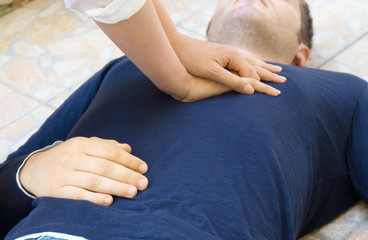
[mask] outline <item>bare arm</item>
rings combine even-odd
[[[186,70],[175,53],[169,42],[161,25],[152,2],[153,1],[147,0],[141,10],[129,19],[113,24],[108,24],[97,22],[97,24],[105,33],[151,80],[158,88],[176,98],[181,99],[186,96],[186,91],[184,83],[188,75]]]
[[[127,20],[122,21],[115,24],[108,24],[96,22],[98,25],[106,34],[151,80],[158,88],[179,100],[184,101],[195,101],[223,93],[232,89],[242,93],[252,94],[254,90],[266,93],[276,97],[279,93],[276,89],[259,82],[259,78],[255,70],[247,61],[244,56],[232,48],[203,41],[197,42],[196,40],[184,37],[179,33],[170,18],[167,12],[158,1],[147,0],[147,1],[140,11]],[[239,77],[224,69],[225,67],[236,71],[242,77]],[[283,83],[283,79],[273,76],[271,81]],[[215,84],[211,83],[207,80],[218,82]],[[205,57],[198,58],[201,54]],[[203,51],[196,51],[199,49],[205,50]],[[211,53],[216,50],[214,54]]]
[[[270,95],[278,95],[277,90],[269,88],[261,83],[254,84],[254,80],[261,80],[270,81],[278,83],[283,83],[286,79],[272,72],[281,72],[280,66],[268,64],[253,56],[247,52],[238,50],[231,46],[213,43],[201,40],[190,38],[178,32],[178,31],[166,10],[159,0],[153,0],[153,2],[162,25],[169,40],[179,58],[184,65],[188,72],[196,76],[208,79],[217,82],[241,93],[251,94],[255,91],[264,92]]]

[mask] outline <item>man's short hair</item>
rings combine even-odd
[[[302,44],[303,42],[307,47],[311,49],[313,45],[313,37],[314,33],[313,24],[313,20],[310,13],[310,9],[308,3],[307,4],[305,0],[300,0],[301,20],[301,28],[299,34],[299,40]]]
[[[304,0],[300,0],[301,20],[301,28],[298,34],[298,38],[300,43],[304,43],[309,49],[311,49],[313,45],[313,34],[314,36],[313,20],[310,13],[310,9],[308,3]],[[209,21],[206,31],[206,35],[208,35],[212,19]]]

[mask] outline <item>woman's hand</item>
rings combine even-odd
[[[271,87],[266,88],[263,83],[258,82],[261,80],[278,83],[284,83],[287,78],[274,74],[282,71],[281,67],[266,63],[244,51],[240,51],[230,46],[218,44],[191,38],[181,34],[177,34],[176,39],[172,39],[171,43],[176,53],[188,72],[193,75],[216,82],[240,93],[251,94],[255,91],[265,93],[272,96],[277,96],[281,92]]]
[[[25,190],[37,197],[41,197],[45,196],[81,200],[86,200],[101,205],[108,206],[112,204],[113,200],[112,196],[116,196],[128,198],[132,198],[137,194],[137,190],[145,190],[148,185],[148,181],[146,177],[141,175],[146,173],[148,169],[147,164],[140,159],[131,154],[131,147],[126,144],[120,144],[113,140],[106,140],[98,138],[89,138],[77,137],[62,143],[46,151],[37,153],[30,157],[21,169],[19,177],[21,184]]]
[[[233,90],[227,86],[220,84],[216,82],[201,78],[188,74],[186,80],[186,95],[182,97],[177,97],[172,95],[176,100],[184,102],[193,102],[197,101],[222,94]],[[272,96],[279,96],[279,91],[272,87],[259,81],[252,78],[247,78],[243,80],[245,80],[249,87],[247,94],[253,94],[254,91],[266,94]]]

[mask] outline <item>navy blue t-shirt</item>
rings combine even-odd
[[[33,201],[25,197],[12,203],[2,199],[0,205],[13,220],[27,214],[9,233],[6,239],[12,239],[31,233],[51,231],[71,234],[91,239],[288,239],[294,239],[322,225],[359,200],[359,196],[367,200],[367,184],[364,180],[368,172],[367,162],[368,158],[368,91],[366,82],[352,75],[284,65],[282,74],[288,79],[284,85],[271,84],[283,92],[279,97],[272,97],[259,93],[249,96],[232,92],[194,103],[181,103],[160,91],[125,57],[112,63],[91,79],[66,102],[25,145],[12,155],[0,169],[1,180],[6,178],[9,184],[0,188],[0,192],[16,197],[22,194],[9,178],[26,154],[38,148],[52,143],[56,137],[42,138],[43,134],[50,137],[53,132],[62,140],[77,136],[94,136],[129,143],[133,149],[132,153],[147,162],[150,170],[146,175],[150,183],[149,188],[133,199],[115,198],[112,207],[103,207],[89,202],[51,198],[39,198]],[[70,126],[62,128],[62,123],[67,121]],[[80,110],[67,109],[72,105]],[[71,116],[65,117],[68,112]]]

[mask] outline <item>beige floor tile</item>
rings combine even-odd
[[[30,113],[30,116],[39,123],[37,124],[40,125],[46,120],[44,119],[46,119],[53,113],[55,109],[51,107],[45,106],[40,106]]]
[[[24,8],[29,8],[39,10],[45,7],[54,2],[54,0],[34,0],[30,2],[25,5]]]
[[[0,112],[5,114],[0,114],[0,128],[1,128],[15,120],[30,111],[38,105],[38,103],[31,99],[6,87],[0,84]]]
[[[14,59],[7,63],[4,68],[0,69],[0,80],[1,80],[14,87],[17,88],[26,93],[31,94],[35,91],[41,87],[43,87],[46,80],[46,75],[42,71],[38,65],[37,60],[29,60],[22,57]]]
[[[368,47],[367,49],[368,43],[368,35],[362,39],[352,46],[334,58],[326,64],[322,66],[322,69],[337,71],[345,72],[357,75],[364,79],[368,82]]]
[[[340,0],[327,0],[323,1],[317,0],[310,0],[312,13],[314,19],[316,32],[314,40],[315,43],[313,53],[313,58],[310,63],[310,66],[317,67],[346,47],[361,36],[368,31],[366,10],[368,7],[368,1],[364,0],[356,0],[352,1]]]
[[[11,59],[11,57],[6,55],[0,55],[0,66],[3,65],[4,65],[10,61]]]
[[[43,45],[48,44],[69,34],[74,28],[80,24],[80,23],[73,18],[68,15],[65,11],[60,11],[46,18],[39,18],[33,22],[32,26],[28,28],[25,34],[25,38],[30,40],[35,43]]]
[[[51,101],[50,102],[51,107],[55,108],[55,109],[61,105],[73,92],[69,90],[67,90],[60,94]]]
[[[8,154],[10,146],[12,145],[12,142],[8,140],[2,139],[0,137],[0,150],[1,148],[0,155],[0,164],[4,161],[5,161],[6,158]]]
[[[324,227],[319,231],[319,233],[328,238],[336,240],[341,240],[345,238],[346,238],[347,235],[350,234],[356,225],[357,224],[352,223],[338,222],[333,222]]]
[[[209,4],[211,4],[211,1],[207,0],[163,0],[162,2],[168,11],[175,24],[178,24],[185,20],[185,19],[189,17],[195,12],[199,11],[204,7]]]
[[[82,82],[86,81],[88,78],[94,74],[94,71],[87,66],[86,66],[84,58],[79,60],[66,60],[58,61],[54,63],[53,68],[55,72],[58,79],[58,85],[65,89],[70,88],[81,83]]]
[[[14,44],[14,52],[20,56],[22,56],[28,58],[36,58],[45,53],[45,50],[40,47],[40,46],[23,41],[19,41]]]
[[[1,36],[0,34],[0,53],[4,53],[8,51],[12,41],[12,36]]]
[[[10,36],[23,30],[28,26],[30,26],[36,18],[37,16],[37,10],[24,8],[20,8],[16,10],[5,15],[0,18],[0,36]]]
[[[64,2],[62,1],[56,1],[52,3],[46,8],[38,14],[38,17],[42,18],[46,18],[58,13],[59,11],[64,9]]]
[[[178,26],[192,32],[194,32],[199,35],[203,38],[205,38],[206,34],[206,30],[209,22],[215,10],[217,3],[217,1],[208,1],[207,3],[202,6],[201,10],[196,12],[189,17],[187,18],[179,25]]]
[[[195,14],[184,21],[180,26],[181,27],[188,30],[196,33],[204,38],[206,37],[206,31],[208,23],[211,17],[210,15],[196,14]]]
[[[208,0],[162,0],[162,2],[166,9],[168,10],[170,14],[178,12],[188,12],[192,13],[199,10],[203,5],[208,3],[210,1]]]
[[[318,233],[314,234],[310,234],[305,236],[301,238],[298,239],[300,240],[325,240],[327,239],[323,237],[318,235]]]
[[[47,47],[51,55],[75,55],[82,54],[87,52],[92,54],[101,49],[108,47],[114,46],[113,44],[100,29],[95,29],[89,30],[88,28],[86,32],[81,32],[77,35],[69,37],[66,37],[60,40],[54,42],[48,45]]]
[[[345,219],[348,221],[357,222],[355,223],[367,222],[368,220],[368,209],[366,203],[365,204],[362,200],[361,202],[352,208],[344,214]]]
[[[366,225],[362,227],[361,227],[355,231],[350,236],[345,239],[347,240],[367,240],[368,238],[368,226]]]
[[[38,106],[34,110],[30,111],[18,119],[14,121],[2,128],[0,128],[0,162],[4,160],[6,156],[16,150],[20,146],[24,144],[27,140],[42,124],[47,118],[55,109],[45,106]]]
[[[32,118],[29,116],[24,116],[10,124],[0,130],[0,137],[4,138],[10,141],[14,141],[19,138],[27,132],[33,129],[37,126],[37,121],[36,121]]]

